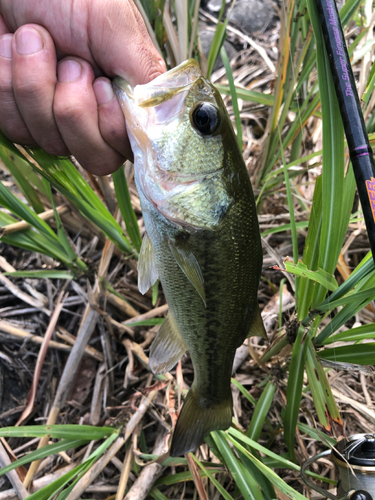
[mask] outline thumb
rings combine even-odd
[[[91,53],[97,65],[110,77],[117,75],[123,77],[132,85],[147,83],[167,70],[163,59],[153,44],[148,33],[141,15],[132,0],[105,0],[95,1],[89,0],[90,4],[88,30]]]

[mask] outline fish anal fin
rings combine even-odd
[[[206,306],[206,300],[204,286],[204,278],[199,264],[187,241],[182,238],[175,240],[169,240],[169,246],[174,257],[178,265],[194,287]]]
[[[169,313],[164,321],[155,338],[151,346],[150,352],[149,363],[150,368],[154,374],[158,374],[167,372],[171,370],[187,350],[186,344],[183,340],[171,313]]]
[[[170,452],[170,456],[175,457],[184,455],[194,450],[202,444],[206,435],[215,430],[225,430],[231,425],[232,417],[232,408],[233,404],[231,395],[219,403],[210,405],[205,404],[203,399],[196,392],[193,387],[188,394],[185,401],[176,425],[173,435]]]
[[[247,336],[248,338],[254,336],[262,337],[263,338],[267,340],[268,340],[267,334],[264,325],[260,312],[258,303],[256,303],[256,306],[253,318],[249,332]]]
[[[139,291],[143,294],[145,294],[158,278],[158,272],[156,267],[156,263],[155,254],[151,241],[146,232],[143,239],[138,262],[138,285]]]

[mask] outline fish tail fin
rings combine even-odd
[[[232,409],[233,405],[231,392],[228,398],[216,404],[207,404],[204,399],[193,387],[188,393],[176,425],[173,436],[170,452],[170,456],[175,457],[182,456],[195,449],[202,444],[206,435],[215,430],[225,430],[231,425],[232,417]]]

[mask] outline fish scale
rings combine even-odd
[[[150,367],[156,374],[170,370],[188,348],[194,369],[194,382],[186,398],[175,429],[170,452],[173,457],[185,454],[199,446],[210,431],[229,428],[232,417],[231,373],[235,351],[249,335],[265,335],[257,300],[257,293],[262,263],[262,254],[256,208],[249,177],[230,121],[219,93],[208,81],[204,80],[195,61],[190,60],[146,85],[136,87],[133,95],[128,85],[116,79],[115,89],[126,118],[128,131],[135,158],[135,176],[147,233],[141,249],[139,261],[139,289],[144,293],[158,275],[170,310],[150,349]],[[194,121],[194,113],[202,112],[199,123]],[[195,146],[186,155],[188,144]],[[171,98],[177,104],[171,107]]]

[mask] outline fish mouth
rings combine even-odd
[[[144,108],[154,107],[172,98],[181,92],[188,90],[202,75],[199,65],[194,59],[189,59],[178,66],[167,72],[160,75],[149,83],[132,87],[127,81],[120,77],[115,77],[113,81],[116,91],[116,87],[121,91],[138,106]]]

